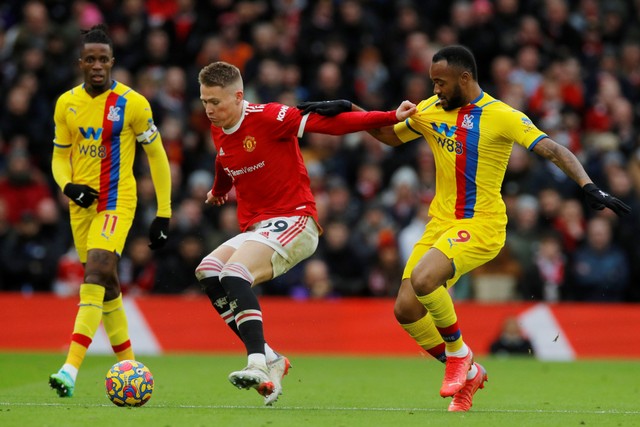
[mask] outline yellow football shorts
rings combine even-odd
[[[78,207],[71,207],[71,227],[75,245],[79,258],[82,263],[86,263],[88,250],[93,249],[103,249],[121,256],[127,237],[133,221],[133,212],[121,211],[104,211],[96,213],[94,208],[85,209]]]
[[[440,220],[432,218],[425,228],[425,232],[415,245],[405,267],[403,274],[403,280],[409,278],[414,268],[430,248],[435,248],[439,250],[452,260],[454,268],[454,276],[446,282],[447,288],[453,286],[462,275],[489,261],[494,258],[505,244],[506,236],[506,227],[503,222],[473,219],[467,219],[451,221]]]

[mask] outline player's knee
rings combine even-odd
[[[203,286],[203,291],[205,286],[204,282],[207,282],[203,279],[218,277],[220,274],[224,266],[223,262],[214,256],[210,254],[203,258],[202,260],[195,270],[195,275],[197,280],[201,282],[201,286]]]
[[[415,297],[413,293],[409,298],[404,294],[399,294],[394,305],[394,315],[398,323],[403,324],[409,324],[415,322],[424,316],[425,311],[424,307],[420,304]]]
[[[430,293],[437,289],[443,283],[439,283],[439,278],[436,277],[431,270],[427,269],[414,269],[411,275],[411,283],[414,290],[417,295],[425,295]]]
[[[233,277],[242,279],[252,284],[254,283],[254,278],[253,274],[249,271],[248,267],[241,263],[237,262],[232,262],[234,263],[229,263],[223,266],[220,272],[219,276],[221,281],[228,277]]]

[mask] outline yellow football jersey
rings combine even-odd
[[[404,143],[423,136],[434,153],[436,168],[436,193],[430,207],[430,216],[447,220],[477,218],[493,219],[506,224],[506,208],[501,196],[501,188],[514,141],[530,150],[547,135],[538,129],[525,114],[483,92],[479,97],[467,105],[451,111],[445,111],[437,102],[437,95],[422,101],[417,106],[418,112],[408,119],[394,126],[395,133]]]
[[[61,95],[56,104],[54,116],[55,124],[55,134],[54,145],[57,150],[70,150],[70,160],[72,168],[72,182],[91,186],[99,192],[97,211],[123,209],[135,209],[137,198],[136,184],[133,173],[133,166],[136,150],[136,141],[145,144],[163,144],[153,120],[150,105],[144,97],[124,84],[114,81],[110,89],[93,99],[81,84]]]

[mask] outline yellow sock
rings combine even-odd
[[[102,317],[103,301],[105,292],[105,288],[99,285],[82,283],[80,287],[80,299],[79,308],[76,317],[70,346],[67,357],[66,362],[79,369],[84,359],[89,346],[99,326]]]
[[[135,359],[128,332],[128,323],[122,300],[122,293],[116,299],[104,302],[103,313],[103,325],[108,336],[114,352],[119,361],[126,360],[135,360]]]
[[[457,322],[457,318],[451,297],[445,288],[442,286],[436,290],[429,294],[421,296],[417,296],[418,300],[423,304],[431,316],[436,327],[445,343],[447,352],[455,352],[461,349],[463,345],[462,335]]]
[[[421,347],[435,358],[442,362],[446,361],[445,348],[445,344],[442,337],[436,327],[429,313],[427,313],[424,317],[414,323],[406,324],[401,324],[402,327]]]

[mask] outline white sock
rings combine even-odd
[[[279,354],[274,351],[266,342],[265,345],[265,354],[267,363],[271,362],[275,360],[279,357]]]
[[[75,382],[78,374],[78,369],[74,366],[70,364],[65,363],[62,367],[62,369],[70,375],[74,382]]]
[[[468,354],[470,350],[468,346],[464,343],[463,344],[463,345],[458,351],[452,352],[445,350],[446,356],[459,357],[466,357]]]
[[[471,380],[472,379],[477,375],[478,369],[477,365],[474,363],[471,367],[467,374],[467,380]]]
[[[266,370],[266,358],[264,354],[257,353],[253,353],[248,355],[248,365],[250,366],[254,366],[262,368]]]

